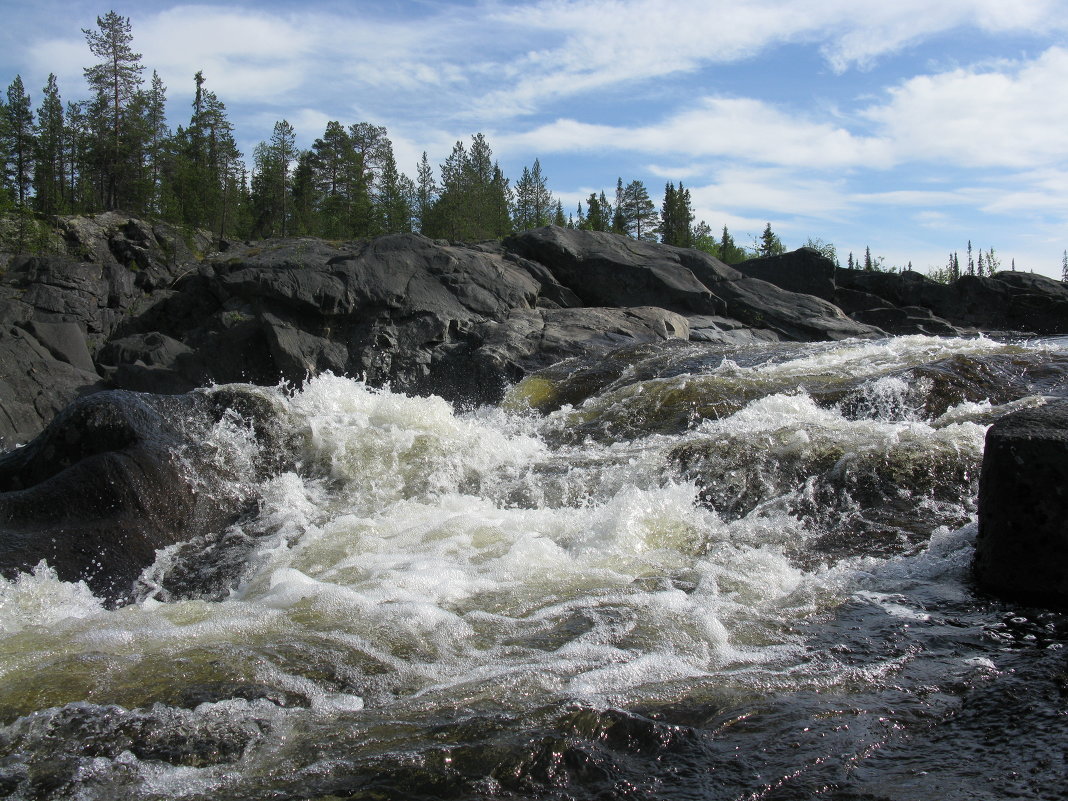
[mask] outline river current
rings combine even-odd
[[[256,507],[219,541],[168,549],[142,577],[137,603],[109,610],[82,585],[58,581],[47,565],[0,585],[0,795],[17,799],[846,799],[1048,799],[1065,797],[1068,747],[1068,616],[986,598],[971,585],[976,489],[986,427],[1006,412],[1068,394],[1068,342],[914,337],[808,344],[638,346],[598,360],[569,362],[514,386],[500,407],[459,410],[439,398],[414,398],[325,374],[298,388],[263,389],[287,421],[292,468],[262,482],[251,479],[262,456],[245,420],[224,417],[206,446],[231,479],[211,488]]]

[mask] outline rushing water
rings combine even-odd
[[[443,401],[375,391],[351,379],[321,375],[299,390],[263,390],[282,404],[292,435],[294,468],[260,484],[243,480],[262,456],[241,419],[223,419],[210,442],[237,478],[225,491],[258,498],[258,513],[227,532],[224,542],[171,549],[143,576],[139,603],[109,611],[83,586],[58,581],[46,566],[0,586],[0,792],[19,799],[554,798],[567,799],[986,799],[1063,797],[1068,735],[1068,617],[986,599],[970,586],[976,486],[986,426],[1007,411],[1068,393],[1065,342],[1024,343],[903,337],[883,341],[806,345],[637,347],[598,361],[569,363],[518,385],[501,407],[459,412]]]

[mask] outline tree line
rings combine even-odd
[[[20,76],[15,77],[0,105],[0,211],[43,215],[82,214],[119,209],[131,214],[207,230],[220,237],[248,238],[311,235],[334,239],[364,238],[386,233],[418,231],[430,236],[469,241],[495,238],[547,224],[618,233],[645,240],[705,250],[730,263],[783,251],[782,244],[769,230],[749,248],[737,245],[725,226],[717,237],[703,221],[695,225],[689,189],[668,182],[658,209],[642,181],[618,179],[613,196],[597,191],[566,216],[537,158],[513,184],[503,173],[484,135],[476,132],[467,143],[459,141],[436,171],[424,151],[412,178],[399,170],[386,128],[365,121],[347,125],[333,120],[307,150],[298,149],[296,132],[287,120],[276,121],[269,139],[256,145],[249,163],[239,149],[224,102],[210,89],[203,71],[193,75],[189,122],[172,131],[167,123],[167,88],[154,70],[146,81],[142,55],[134,50],[130,19],[111,11],[82,32],[95,63],[83,70],[92,95],[86,100],[63,102],[55,74],[49,75],[36,111]]]

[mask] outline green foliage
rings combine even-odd
[[[552,194],[547,185],[547,177],[542,173],[540,160],[536,159],[531,169],[524,167],[522,175],[515,185],[512,219],[515,231],[522,231],[544,226],[555,221],[555,204]],[[562,207],[559,215],[562,220]]]
[[[694,246],[694,233],[692,225],[694,219],[689,190],[685,189],[681,182],[676,190],[672,182],[666,185],[664,198],[661,212],[660,227],[661,243],[687,248]]]
[[[817,237],[809,237],[803,246],[815,250],[828,259],[837,267],[839,266],[839,261],[836,249],[833,243],[827,242]]]
[[[754,243],[754,247],[758,257],[765,257],[779,255],[785,252],[785,248],[780,239],[772,230],[769,222],[760,236]]]

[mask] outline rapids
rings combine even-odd
[[[1063,792],[1068,734],[1068,615],[1014,606],[978,595],[970,584],[977,480],[986,427],[1000,415],[1068,392],[1068,342],[910,337],[877,341],[724,347],[692,343],[621,350],[602,360],[565,362],[514,386],[501,407],[458,410],[439,398],[411,398],[332,374],[263,391],[285,405],[296,469],[256,482],[257,444],[239,418],[224,418],[206,444],[230,465],[231,485],[213,490],[256,499],[256,511],[215,542],[168,548],[141,578],[138,603],[109,610],[82,585],[59,582],[46,564],[0,586],[0,793],[14,799],[520,799],[783,799],[1052,798]]]

